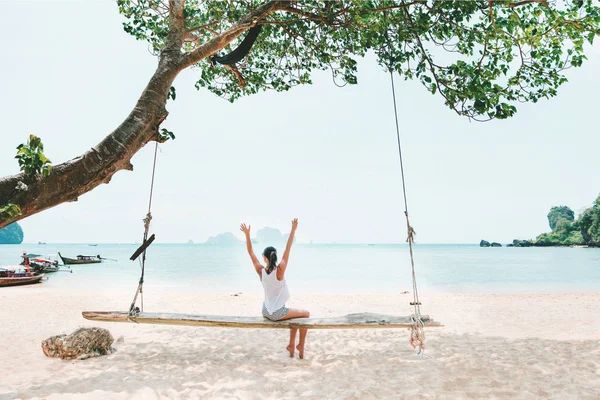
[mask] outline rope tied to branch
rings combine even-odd
[[[148,236],[152,217],[151,210],[153,194],[158,146],[158,142],[157,140],[155,147],[152,172],[148,207],[148,211],[145,218],[143,219],[144,227],[144,231],[142,247],[138,251],[143,249],[142,256],[140,260],[141,275],[139,281],[135,294],[129,309],[129,318],[138,315],[143,309],[143,287],[145,270],[146,252],[147,246],[155,239],[153,234],[149,241]],[[140,295],[141,304],[141,309],[136,306],[138,295]],[[131,259],[134,260],[139,253],[137,251]]]
[[[414,313],[411,317],[412,321],[412,326],[410,329],[410,337],[409,341],[412,347],[418,350],[418,354],[422,355],[425,348],[425,338],[424,325],[421,314],[416,278],[414,262],[413,247],[414,239],[416,232],[410,223],[408,210],[406,186],[400,136],[398,116],[393,71],[389,68],[393,101],[398,151],[401,173],[401,177],[404,203],[405,207],[404,213],[406,218],[407,232],[407,241],[409,245],[411,268],[411,273],[413,289],[413,302],[410,304],[414,306]]]

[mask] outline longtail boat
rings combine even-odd
[[[95,256],[83,255],[78,255],[76,259],[65,257],[62,256],[60,252],[58,252],[58,254],[62,261],[64,265],[85,264],[89,264],[100,263],[104,260],[100,257],[100,255]]]
[[[22,256],[22,261],[19,265],[28,266],[35,272],[57,272],[60,268],[57,260],[50,259],[50,256],[46,257],[43,257],[38,254],[27,254],[24,252]]]
[[[45,274],[31,274],[30,269],[22,266],[10,266],[8,267],[0,267],[0,287],[14,286],[31,284],[38,283],[45,277]]]

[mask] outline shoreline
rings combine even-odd
[[[0,398],[158,398],[165,397],[262,399],[267,398],[393,398],[413,396],[418,398],[459,397],[558,398],[562,397],[597,398],[600,394],[600,323],[596,316],[600,303],[600,292],[529,294],[425,294],[420,296],[423,311],[445,327],[426,329],[426,356],[418,357],[408,343],[408,330],[398,329],[309,331],[305,360],[291,359],[285,353],[286,333],[278,330],[183,327],[94,322],[83,319],[81,311],[125,310],[134,292],[74,289],[67,291],[51,288],[17,287],[0,291],[3,320],[0,330],[0,368],[11,373],[0,375]],[[145,293],[145,311],[227,315],[260,315],[261,293],[200,293],[167,290]],[[367,311],[387,314],[410,315],[412,294],[321,294],[293,293],[289,306],[309,309],[313,317],[335,316]],[[116,352],[111,355],[82,361],[66,361],[48,358],[41,352],[40,341],[50,336],[73,331],[81,326],[97,326],[108,329],[115,339]]]

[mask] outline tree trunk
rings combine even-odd
[[[53,167],[49,176],[44,178],[35,176],[31,177],[20,174],[0,179],[0,206],[12,203],[19,205],[23,214],[14,218],[0,218],[0,229],[11,223],[64,202],[76,201],[78,197],[103,183],[108,183],[118,170],[134,170],[130,160],[134,154],[150,141],[158,140],[158,127],[168,114],[165,107],[169,90],[180,69],[178,56],[164,54],[159,61],[159,65],[131,113],[120,126],[97,145],[83,155]]]
[[[116,172],[123,169],[132,170],[131,157],[151,140],[158,140],[158,130],[161,123],[168,115],[165,107],[170,89],[174,80],[180,71],[196,63],[222,49],[246,30],[254,26],[272,12],[287,7],[288,1],[270,1],[255,9],[230,28],[214,37],[191,52],[182,53],[181,48],[185,35],[184,0],[170,0],[169,25],[169,33],[165,46],[161,52],[158,67],[138,101],[136,106],[123,123],[96,146],[81,156],[53,167],[50,175],[46,177],[18,175],[0,178],[0,207],[13,203],[21,207],[21,215],[11,218],[0,216],[0,229],[12,223],[31,215],[65,202],[76,201],[78,197],[103,183],[108,183]]]

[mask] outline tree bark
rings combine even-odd
[[[171,86],[179,72],[222,49],[245,31],[276,10],[285,8],[290,1],[284,0],[269,1],[251,12],[230,28],[188,53],[181,53],[181,46],[186,36],[184,17],[184,0],[170,0],[169,32],[165,46],[161,52],[158,67],[139,99],[134,109],[120,126],[96,146],[81,156],[53,167],[48,177],[17,175],[0,178],[0,207],[12,203],[20,207],[21,215],[10,218],[0,215],[0,229],[12,223],[62,203],[66,202],[77,201],[78,197],[103,183],[108,183],[118,170],[134,170],[130,161],[134,154],[150,141],[158,140],[158,128],[167,115],[166,104]]]
[[[134,154],[150,141],[158,140],[158,127],[168,114],[165,107],[169,90],[179,71],[178,61],[167,55],[161,58],[158,67],[132,111],[120,126],[97,145],[79,157],[53,167],[49,176],[43,178],[38,176],[31,177],[20,174],[0,179],[0,206],[10,203],[19,204],[22,214],[14,218],[0,218],[0,228],[24,218],[65,202],[76,201],[78,197],[103,183],[108,183],[118,170],[134,170],[130,160]]]

